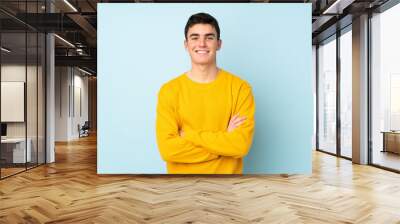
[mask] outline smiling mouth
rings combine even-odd
[[[210,52],[207,50],[195,50],[195,53],[202,54],[207,54]]]

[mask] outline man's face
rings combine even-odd
[[[185,42],[184,42],[186,50],[188,51],[192,61],[192,63],[197,64],[206,65],[211,64],[215,64],[216,60],[216,51],[220,49],[221,45],[221,40],[217,40],[217,33],[214,27],[208,24],[196,24],[189,28]]]

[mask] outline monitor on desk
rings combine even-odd
[[[1,137],[4,138],[7,136],[7,124],[5,123],[1,123]]]

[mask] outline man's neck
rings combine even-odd
[[[216,79],[218,72],[219,69],[217,68],[216,64],[210,65],[193,65],[192,63],[192,69],[186,74],[190,77],[189,78],[196,82],[203,83],[208,83],[213,81]]]

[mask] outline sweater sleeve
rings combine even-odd
[[[211,153],[203,148],[196,145],[186,140],[179,135],[178,115],[173,104],[173,97],[170,90],[164,85],[160,90],[158,97],[156,125],[157,142],[161,156],[166,162],[189,163],[196,163],[203,162],[215,159],[219,157],[218,155]]]
[[[246,118],[245,122],[243,123],[232,132],[222,131],[213,131],[191,130],[184,130],[184,138],[193,143],[204,147],[211,153],[217,154],[223,156],[229,156],[239,158],[246,156],[251,146],[254,130],[255,123],[254,119],[255,109],[255,104],[250,85],[243,85],[239,91],[237,103],[232,115],[239,114],[239,116],[245,116]]]

